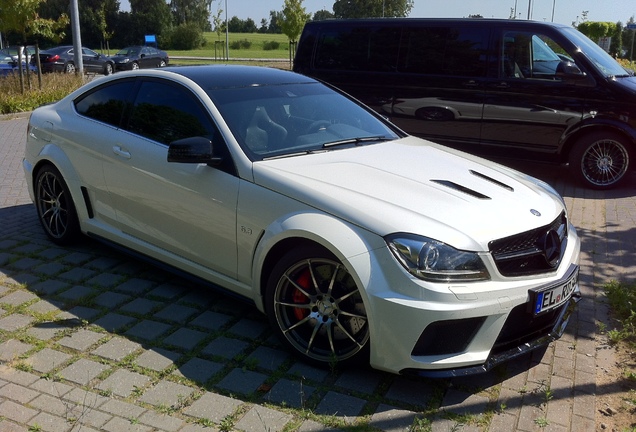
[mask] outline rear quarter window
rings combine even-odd
[[[116,83],[102,86],[91,92],[81,96],[74,101],[75,108],[78,113],[84,116],[118,127],[121,121],[123,113],[130,103],[130,98],[133,93],[135,83],[133,79],[129,81],[119,81]]]

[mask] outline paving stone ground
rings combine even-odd
[[[276,341],[265,318],[252,307],[176,277],[89,240],[71,248],[59,248],[45,238],[28,195],[21,166],[27,121],[25,117],[0,119],[0,431],[264,431],[325,431],[350,429],[377,431],[553,431],[594,432],[596,395],[606,390],[596,385],[597,326],[608,318],[600,287],[610,279],[635,280],[636,211],[635,182],[611,192],[590,191],[571,184],[564,168],[516,161],[513,165],[551,183],[564,197],[582,241],[581,286],[583,298],[564,338],[487,374],[462,379],[433,380],[396,376],[372,370],[324,371],[294,360]]]

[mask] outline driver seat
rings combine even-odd
[[[287,130],[282,126],[272,121],[267,112],[264,106],[257,107],[247,128],[245,140],[249,148],[257,153],[281,147],[287,136]]]

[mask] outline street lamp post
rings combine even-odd
[[[226,45],[225,49],[226,57],[226,61],[229,61],[229,36],[228,17],[227,4],[227,0],[225,0],[225,14],[226,34]]]

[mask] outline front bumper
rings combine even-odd
[[[576,279],[580,254],[580,242],[575,229],[571,227],[561,266],[553,272],[530,276],[504,277],[499,274],[491,260],[487,265],[493,279],[484,282],[457,284],[427,283],[410,276],[403,269],[400,273],[390,252],[376,249],[367,263],[370,273],[367,278],[362,278],[361,285],[366,287],[371,333],[371,364],[374,368],[397,374],[413,374],[430,377],[450,377],[482,373],[501,363],[545,345],[561,336],[580,295],[578,282],[568,293],[568,300],[538,314],[534,313],[535,293],[555,288]],[[359,268],[361,264],[353,260],[352,265]]]
[[[406,369],[400,371],[401,374],[410,375],[414,375],[431,378],[446,378],[459,377],[473,375],[487,372],[499,365],[537,349],[541,348],[558,339],[562,336],[569,322],[571,316],[581,298],[578,284],[570,299],[566,304],[560,307],[556,318],[551,329],[540,336],[529,341],[502,351],[492,353],[484,363],[480,365],[467,367],[436,370]]]

